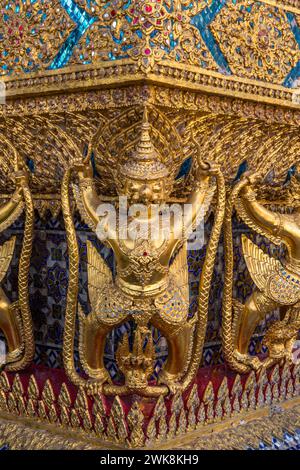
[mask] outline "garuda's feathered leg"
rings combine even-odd
[[[239,315],[237,322],[236,345],[236,349],[242,354],[247,354],[248,352],[250,341],[259,323],[265,318],[267,314],[279,307],[279,304],[274,301],[258,290],[255,290],[251,296],[247,300],[245,305],[236,302],[234,306],[235,314]]]
[[[19,331],[19,327],[16,315],[15,309],[15,305],[10,303],[10,302],[2,289],[0,287],[0,329],[3,333],[7,342],[8,352],[10,354],[20,349],[21,343]]]
[[[125,321],[127,317],[126,313],[118,310],[113,299],[114,285],[112,273],[107,265],[90,241],[87,241],[87,261],[89,298],[92,311],[87,317],[79,308],[80,328],[80,357],[84,370],[91,379],[96,381],[100,384],[109,380],[109,375],[105,367],[103,360],[107,335],[115,328]]]
[[[158,317],[154,317],[152,320],[153,325],[158,328],[167,341],[168,347],[168,357],[163,369],[159,377],[159,382],[172,386],[172,384],[178,383],[182,378],[188,367],[191,357],[193,341],[193,336],[195,325],[195,323],[192,319],[179,327],[173,326],[161,321]]]
[[[8,351],[6,359],[6,363],[14,361],[22,354],[21,326],[21,322],[19,316],[18,307],[17,303],[11,304],[2,288],[0,288],[0,329],[3,333],[6,340]],[[0,248],[0,280],[2,281],[9,267],[13,255],[15,244],[15,238],[12,239],[3,244]]]
[[[105,347],[107,337],[112,330],[124,322],[124,317],[109,324],[100,321],[101,314],[93,312],[87,316],[81,311],[79,315],[80,321],[80,357],[83,368],[89,377],[99,383],[104,383],[111,380],[104,363]]]

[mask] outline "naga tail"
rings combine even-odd
[[[72,169],[70,168],[65,171],[62,183],[61,197],[62,207],[67,237],[67,241],[69,258],[69,279],[67,295],[67,303],[65,317],[65,324],[63,344],[63,359],[66,372],[70,380],[77,386],[83,386],[86,384],[86,380],[84,379],[77,373],[74,360],[74,341],[76,324],[77,304],[79,285],[79,252],[75,228],[73,222],[71,207],[69,190],[72,173]]]
[[[238,320],[242,309],[241,304],[235,302],[233,307],[233,251],[232,228],[232,214],[238,195],[242,188],[247,182],[245,179],[236,185],[227,201],[225,214],[224,227],[224,239],[225,261],[225,273],[223,297],[222,320],[222,341],[224,357],[230,367],[240,373],[247,373],[250,369],[247,365],[243,364],[236,359],[234,355],[235,347],[234,343],[236,331],[238,327]],[[233,319],[233,308],[235,305],[235,314]]]
[[[208,244],[203,268],[200,279],[198,306],[198,317],[196,325],[195,337],[195,341],[188,370],[183,382],[183,390],[189,387],[189,386],[196,376],[201,360],[207,327],[207,323],[210,291],[218,245],[224,218],[225,208],[225,202],[226,194],[224,176],[219,168],[216,172],[216,176],[218,192],[217,204],[214,223]]]

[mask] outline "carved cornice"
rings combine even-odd
[[[274,183],[280,186],[285,180],[288,171],[297,161],[299,150],[298,128],[300,121],[300,111],[262,103],[161,86],[132,86],[33,97],[24,97],[7,103],[4,115],[0,116],[0,133],[3,143],[2,147],[3,161],[0,171],[4,174],[0,180],[0,192],[7,193],[13,190],[11,178],[11,148],[4,143],[9,139],[25,161],[29,158],[33,171],[31,175],[31,187],[34,195],[58,194],[63,172],[78,156],[95,133],[99,130],[98,141],[95,145],[95,161],[101,175],[99,190],[105,196],[115,196],[113,180],[109,168],[115,167],[116,159],[128,158],[135,147],[141,124],[143,109],[146,103],[149,110],[152,139],[164,162],[171,154],[177,157],[176,170],[184,159],[194,156],[195,148],[190,141],[190,132],[194,133],[207,158],[214,160],[220,164],[228,184],[233,179],[240,164],[246,159],[250,169],[260,169],[262,178],[273,168],[274,172]],[[184,198],[188,193],[193,180],[178,180],[172,197]],[[38,208],[42,211],[51,204],[42,197]],[[59,201],[53,200],[54,213],[58,211]],[[275,200],[271,193],[266,199]],[[182,184],[186,188],[184,194]]]
[[[126,60],[115,63],[104,62],[96,66],[75,66],[67,67],[62,70],[41,72],[29,75],[23,75],[16,78],[4,78],[6,89],[6,97],[8,104],[23,97],[42,97],[52,94],[62,93],[65,95],[76,91],[113,88],[131,85],[139,86],[146,85],[166,86],[191,92],[197,93],[201,92],[237,98],[286,107],[299,110],[300,106],[295,90],[265,82],[241,78],[233,76],[225,76],[217,72],[209,71],[196,67],[166,61],[162,64],[157,64],[150,73],[144,73],[139,70],[136,63],[130,60]],[[5,112],[6,105],[2,105],[2,112]]]
[[[211,94],[203,92],[158,85],[152,84],[147,86],[142,79],[140,84],[130,84],[125,87],[112,87],[101,89],[83,89],[73,93],[61,89],[61,93],[27,96],[27,94],[14,99],[8,99],[5,105],[0,106],[0,119],[10,116],[31,116],[55,113],[72,112],[88,110],[101,110],[113,108],[119,108],[146,103],[146,102],[172,109],[182,109],[193,112],[198,111],[237,115],[242,117],[262,120],[270,123],[275,122],[291,125],[300,125],[300,109],[298,105],[293,108],[279,107],[271,103],[244,99],[217,94]]]

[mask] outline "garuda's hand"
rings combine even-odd
[[[198,178],[201,179],[204,177],[211,176],[216,176],[218,173],[220,169],[219,165],[213,162],[209,161],[198,161]]]
[[[249,172],[245,173],[244,178],[246,178],[246,179],[251,186],[255,186],[261,179],[261,177],[260,173],[256,172],[252,173]]]
[[[92,167],[90,162],[86,162],[82,160],[78,160],[73,163],[73,169],[78,175],[79,179],[92,178],[93,176],[93,172]]]
[[[248,172],[243,175],[242,180],[238,183],[240,186],[240,193],[243,197],[250,198],[255,198],[256,194],[255,187],[260,180],[262,176],[258,173],[252,173]]]

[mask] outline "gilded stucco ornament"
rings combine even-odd
[[[157,221],[153,212],[153,204],[165,205],[172,190],[174,168],[169,169],[162,161],[151,140],[147,112],[145,111],[138,142],[131,158],[120,164],[112,173],[119,196],[127,196],[130,203],[144,203],[148,214],[134,217],[130,222],[138,223],[140,228],[137,237],[132,238],[129,231],[122,235],[110,222],[105,222],[105,229],[108,235],[105,241],[114,252],[116,264],[116,273],[115,277],[91,243],[87,243],[88,279],[89,296],[92,310],[86,317],[80,310],[80,354],[82,366],[89,378],[87,382],[80,377],[75,370],[73,357],[78,285],[78,248],[69,203],[69,186],[72,172],[80,182],[74,188],[77,205],[85,221],[95,230],[101,219],[96,212],[102,201],[95,190],[89,159],[95,140],[90,143],[87,160],[77,164],[66,172],[62,186],[62,203],[67,233],[70,261],[70,276],[64,340],[64,362],[69,378],[78,385],[87,386],[89,391],[94,392],[100,389],[109,394],[134,392],[150,396],[159,396],[178,389],[185,389],[196,375],[201,357],[206,327],[210,286],[217,246],[223,219],[225,199],[224,179],[218,167],[209,163],[203,163],[198,149],[197,180],[188,200],[193,208],[183,226],[183,219],[174,218],[169,235],[161,231],[158,238],[153,240],[143,231]],[[217,184],[217,200],[215,222],[207,248],[205,263],[201,274],[198,313],[194,318],[188,319],[189,299],[187,256],[187,239],[184,234],[194,225],[198,216],[204,217],[210,205],[214,192],[213,179]],[[106,336],[114,328],[129,319],[133,320],[137,326],[132,353],[124,337],[117,353],[118,364],[125,376],[125,384],[121,386],[113,385],[104,366],[103,358]],[[168,341],[168,359],[159,377],[159,385],[149,387],[148,380],[153,370],[154,351],[149,325],[159,328]],[[117,226],[122,223],[118,217]]]
[[[15,73],[33,72],[40,67],[48,67],[62,44],[74,27],[74,24],[63,8],[58,0],[45,0],[33,2],[29,0],[7,2],[6,0],[0,0],[0,18],[1,24],[0,47],[0,75],[4,75],[9,74],[13,71]]]
[[[223,346],[226,359],[233,368],[241,372],[246,372],[252,368],[256,369],[265,368],[278,363],[282,365],[286,361],[291,363],[293,347],[298,335],[300,324],[299,312],[300,290],[300,267],[299,246],[300,241],[299,218],[299,208],[295,208],[291,213],[283,213],[272,211],[258,201],[255,186],[261,176],[257,173],[245,177],[235,186],[230,195],[225,218],[225,239],[226,261],[225,284],[223,311]],[[256,288],[244,305],[232,298],[233,269],[232,228],[231,216],[234,207],[241,218],[249,227],[259,234],[264,236],[274,244],[284,246],[286,254],[282,260],[270,256],[243,234],[241,238],[242,248],[246,264]],[[277,309],[281,309],[281,319],[274,322],[267,331],[263,341],[268,349],[268,357],[264,360],[248,355],[249,343],[258,325],[267,315]],[[298,188],[294,199],[297,199]]]
[[[11,176],[15,190],[9,201],[1,205],[0,210],[0,230],[1,232],[9,228],[25,210],[25,224],[22,248],[19,265],[18,278],[18,286],[19,296],[18,300],[12,304],[1,287],[0,289],[0,327],[6,340],[7,352],[6,356],[2,365],[7,371],[15,371],[23,369],[31,363],[34,353],[34,345],[33,328],[29,303],[28,282],[28,278],[32,245],[34,217],[34,212],[31,194],[29,187],[29,176],[25,166],[13,146],[9,142],[5,142],[10,149],[13,165],[13,167],[10,162]],[[2,282],[9,268],[14,252],[16,240],[14,236],[0,247],[0,281]],[[0,165],[6,165],[5,157],[2,157]]]
[[[220,45],[221,50],[228,59],[231,70],[234,75],[281,84],[291,69],[296,66],[300,56],[300,50],[285,11],[263,3],[250,0],[244,0],[237,2],[229,0],[211,24],[211,28]],[[229,38],[226,33],[229,24],[231,25]],[[296,20],[299,21],[299,15]]]
[[[290,366],[290,353],[298,328],[298,293],[295,256],[283,275],[281,263],[265,254],[249,240],[243,237],[244,256],[257,289],[245,306],[232,301],[233,251],[231,236],[232,210],[234,206],[248,226],[275,243],[282,242],[278,233],[267,232],[243,206],[251,199],[285,216],[299,207],[298,188],[294,178],[288,186],[282,184],[299,151],[299,92],[297,88],[300,13],[298,0],[250,0],[149,1],[55,0],[0,1],[1,12],[0,71],[6,86],[6,103],[0,106],[0,138],[1,142],[0,195],[3,210],[16,203],[12,192],[20,193],[19,209],[27,212],[23,250],[20,258],[18,311],[5,300],[0,316],[7,338],[15,337],[8,356],[7,370],[21,370],[33,356],[32,322],[28,305],[28,271],[32,239],[33,211],[24,166],[20,175],[11,179],[11,141],[21,157],[32,169],[30,184],[34,206],[43,218],[57,217],[63,206],[69,250],[69,284],[64,335],[64,364],[70,380],[80,387],[73,401],[74,387],[64,382],[60,388],[49,376],[45,384],[40,383],[39,368],[35,368],[33,376],[0,374],[0,442],[15,448],[86,448],[139,446],[199,448],[244,448],[281,434],[283,429],[299,428],[298,408],[270,417],[270,404],[290,407],[299,403],[299,366]],[[131,193],[130,179],[143,188],[143,199],[158,193],[160,198],[182,203],[198,194],[205,208],[214,209],[215,222],[208,242],[194,319],[187,316],[189,300],[185,244],[180,242],[171,263],[167,243],[156,246],[144,243],[129,247],[127,239],[112,242],[119,270],[113,275],[91,242],[87,242],[88,292],[91,310],[88,316],[78,304],[79,252],[74,224],[74,207],[94,232],[99,220],[94,211],[100,200],[115,203],[119,194]],[[223,176],[228,186],[241,163],[247,160],[250,169],[274,176],[260,184],[256,196],[238,186],[228,193],[225,230],[226,266],[223,325],[224,352],[229,365],[244,373],[263,365],[243,352],[251,332],[246,323],[280,304],[288,313],[270,327],[263,339],[270,352],[263,366],[279,363],[269,374],[252,371],[245,381],[237,374],[233,385],[227,379],[225,365],[220,388],[213,378],[203,385],[200,365],[207,323],[209,294],[225,203]],[[116,361],[125,378],[122,386],[113,384],[103,364],[104,341],[109,332],[130,318],[136,322],[132,346],[124,334],[116,354]],[[147,384],[154,367],[155,354],[150,325],[160,329],[169,343],[169,358],[156,386]],[[13,238],[0,249],[0,280],[5,275],[15,246]],[[77,323],[81,366],[88,378],[86,383],[74,365]],[[192,156],[192,166],[188,175],[175,180],[179,167]],[[88,161],[81,162],[82,151],[88,141],[95,177]],[[141,109],[148,106],[150,130],[145,119],[141,138]],[[166,307],[177,292],[179,298],[173,317]],[[12,311],[20,321],[6,325]],[[204,167],[200,155],[217,165]],[[154,396],[158,400],[143,400],[135,394]],[[218,316],[211,310],[214,335]],[[199,378],[190,391],[185,391],[199,372]],[[218,190],[212,205],[212,191],[216,181]],[[149,417],[149,402],[156,408]],[[99,391],[116,396],[107,399]],[[16,210],[6,227],[18,216]],[[62,199],[58,191],[63,178]],[[125,401],[135,398],[128,408]],[[164,397],[170,390],[175,396]],[[21,345],[18,335],[25,337]]]
[[[139,68],[145,72],[153,70],[156,64],[165,60],[183,61],[188,63],[209,66],[213,71],[218,69],[198,29],[190,25],[191,18],[207,5],[203,1],[192,4],[188,1],[147,1],[139,0],[132,2],[127,2],[123,0],[119,0],[104,9],[102,2],[98,1],[91,5],[87,5],[85,1],[81,2],[82,7],[91,15],[96,15],[96,20],[86,33],[85,38],[76,46],[71,62],[75,64],[82,61],[82,55],[86,61],[96,63],[100,61],[115,60],[129,58],[137,62]],[[85,43],[84,39],[89,39]]]

